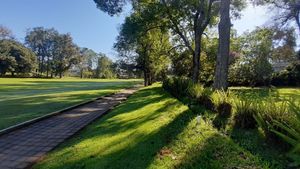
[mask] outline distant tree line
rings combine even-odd
[[[61,78],[66,75],[73,76],[77,76],[83,78],[132,78],[137,77],[141,74],[136,69],[135,65],[128,64],[123,60],[118,60],[114,62],[103,53],[97,53],[90,49],[78,47],[74,42],[70,34],[61,34],[53,28],[47,29],[49,28],[38,27],[29,29],[26,35],[24,43],[18,42],[14,37],[11,30],[3,26],[0,26],[0,76],[11,76],[34,77],[44,77],[48,78],[59,77]]]

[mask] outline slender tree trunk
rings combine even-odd
[[[60,72],[59,75],[60,78],[62,78],[62,72]]]
[[[38,75],[40,78],[41,74],[41,59],[42,58],[38,57],[38,65],[39,63],[38,70]]]
[[[44,63],[45,57],[43,55],[42,59],[41,68],[41,72],[43,75],[44,71]]]
[[[49,70],[47,65],[47,69],[46,73],[47,79],[49,76]],[[47,64],[48,64],[48,63],[47,62]]]
[[[148,76],[147,71],[148,70],[144,69],[144,86],[148,86]]]
[[[195,32],[195,50],[193,54],[193,66],[192,79],[194,83],[200,82],[199,81],[200,67],[200,63],[201,47],[201,35],[202,35],[197,29]]]
[[[81,69],[80,73],[80,77],[82,80],[83,76],[83,69]]]
[[[151,73],[149,71],[149,75],[148,78],[149,76],[148,85],[152,85],[153,83],[153,78]]]
[[[218,26],[219,34],[219,46],[218,51],[216,68],[215,72],[214,89],[220,90],[221,89],[227,90],[228,86],[228,70],[229,62],[230,42],[230,29],[231,25],[229,11],[230,13],[230,0],[221,0],[220,14],[221,16],[220,22]]]
[[[47,73],[47,79],[49,77],[49,73],[50,65],[50,57],[48,55],[47,60],[47,71],[46,75]]]

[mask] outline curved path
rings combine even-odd
[[[125,89],[118,93],[110,96],[108,96],[84,105],[64,112],[32,124],[28,126],[8,133],[0,136],[0,169],[17,169],[30,168],[33,164],[42,159],[44,155],[66,139],[70,137],[84,127],[110,110],[110,109],[124,101],[130,95],[138,89]]]

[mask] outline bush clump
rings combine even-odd
[[[203,94],[205,89],[204,86],[198,83],[193,83],[189,86],[188,90],[188,94],[190,98],[194,100],[198,100]]]
[[[300,61],[296,61],[290,65],[284,70],[278,73],[274,73],[272,77],[271,84],[275,86],[299,86],[300,84]]]
[[[234,104],[235,108],[234,123],[235,127],[245,129],[252,129],[256,128],[257,124],[257,123],[254,117],[258,112],[259,111],[258,108],[259,107],[257,103],[246,99],[245,100],[235,99]]]
[[[210,88],[206,88],[202,85],[197,83],[198,84],[192,84],[189,88],[189,97],[193,100],[197,102],[197,104],[202,105],[207,109],[213,111],[214,109],[214,105],[210,97],[211,93],[212,95],[212,90]]]
[[[228,118],[230,117],[232,113],[232,109],[231,100],[229,92],[221,91],[215,91],[212,95],[211,97],[214,105],[215,105],[215,111],[217,112],[219,116],[224,118]]]
[[[168,91],[174,96],[178,98],[187,96],[188,94],[188,89],[190,85],[191,87],[192,82],[189,78],[183,77],[168,77],[170,78],[166,78],[163,82],[163,88]]]
[[[285,132],[279,131],[281,130],[272,129],[272,131],[286,142],[292,146],[293,148],[289,155],[294,162],[293,166],[298,167],[300,166],[300,108],[299,104],[298,106],[293,102],[289,102],[289,107],[291,111],[295,116],[295,120],[293,124],[289,124],[280,122],[276,120],[273,121],[274,125],[282,129]]]
[[[269,140],[277,142],[281,142],[281,139],[271,130],[275,130],[281,132],[286,133],[283,129],[276,125],[274,125],[275,120],[276,121],[280,123],[289,124],[293,124],[294,119],[295,117],[291,112],[289,107],[286,101],[278,103],[273,100],[270,100],[259,104],[259,109],[258,113],[254,116],[257,122],[262,129],[263,129],[266,136]]]

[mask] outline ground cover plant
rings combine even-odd
[[[140,90],[119,106],[104,117],[96,121],[52,152],[42,161],[33,167],[34,169],[75,168],[128,168],[132,169],[137,168],[196,168],[200,169],[213,168],[281,168],[281,163],[275,155],[273,159],[278,161],[279,164],[274,163],[270,160],[266,160],[259,155],[252,153],[243,147],[238,145],[234,140],[215,129],[209,121],[202,118],[192,111],[185,105],[163,90],[159,84],[154,84],[153,86],[147,87]],[[203,108],[199,110],[202,114],[207,111]],[[276,155],[280,152],[276,151]]]
[[[298,122],[296,120],[297,111],[300,107],[297,92],[299,92],[296,88],[292,89],[260,88],[253,89],[247,88],[243,91],[242,88],[234,88],[227,91],[213,91],[209,97],[213,101],[214,109],[208,114],[202,114],[205,116],[209,115],[214,127],[223,133],[230,136],[235,142],[241,146],[245,146],[245,148],[251,152],[259,154],[264,158],[274,160],[274,148],[270,148],[270,151],[266,151],[265,145],[279,147],[284,154],[280,160],[283,166],[288,163],[287,157],[289,148],[288,143],[295,147],[299,146],[294,142],[297,142],[298,135],[297,130]],[[192,90],[196,95],[191,95],[184,90],[180,91],[186,95],[184,96],[173,95],[183,101],[192,108],[201,106],[206,107],[204,102],[194,102],[195,96],[200,96],[203,92],[205,88],[195,87],[200,85],[198,84],[193,84],[189,86]],[[163,86],[165,90],[166,90],[173,94],[175,92],[170,89],[179,89],[175,86],[182,82],[172,77],[170,79],[166,79]],[[295,162],[294,166],[298,166],[297,159],[292,158]],[[283,91],[284,91],[283,95],[278,94]],[[292,139],[297,140],[295,141],[289,141]],[[198,88],[197,92],[193,91]],[[250,134],[252,138],[248,138]],[[288,92],[294,92],[293,94]],[[276,161],[274,164],[278,164]],[[287,104],[288,102],[292,104]],[[192,110],[196,112],[195,109]]]
[[[118,91],[123,88],[128,87],[140,82],[139,80],[118,80],[84,79],[67,78],[65,79],[40,79],[4,78],[0,78],[0,129],[3,129],[12,125],[41,116],[54,111],[85,101]]]

